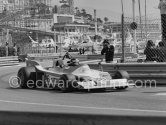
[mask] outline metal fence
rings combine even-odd
[[[124,21],[125,33],[124,31],[126,42],[125,40],[125,45],[129,44],[131,45],[135,45],[136,53],[139,55],[144,55],[144,59],[145,57],[146,61],[150,61],[161,62],[165,61],[165,57],[166,55],[164,53],[166,53],[166,52],[164,52],[164,47],[162,43],[161,42],[162,38],[161,29],[161,19],[159,18],[155,18],[148,15],[145,19],[144,15],[143,17],[137,17],[136,16],[135,21],[137,24],[137,28],[136,30],[132,30],[131,27],[131,23],[133,22],[133,18],[131,18],[125,17]],[[130,41],[127,41],[127,38],[128,40],[130,36],[131,37]]]

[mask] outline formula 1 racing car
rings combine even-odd
[[[92,69],[86,64],[80,64],[78,60],[73,58],[74,57],[69,56],[69,54],[65,54],[64,58],[56,59],[53,62],[53,66],[51,67],[43,67],[36,61],[28,60],[26,61],[27,65],[26,67],[23,67],[19,69],[18,74],[18,82],[21,88],[43,88],[43,87],[56,89],[65,92],[84,89],[85,90],[99,89],[103,90],[112,88],[114,89],[123,90],[129,87],[131,84],[128,83],[129,75],[126,71],[117,71],[113,74],[111,75],[107,72],[106,72],[99,70]],[[98,65],[102,66],[101,64]]]

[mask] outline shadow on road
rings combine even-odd
[[[12,90],[17,90],[15,91],[19,90],[23,91],[21,90],[32,91],[41,91],[45,92],[58,93],[67,93],[82,94],[86,94],[101,93],[110,93],[114,92],[112,93],[119,92],[126,92],[131,91],[127,89],[125,90],[117,90],[113,89],[101,90],[100,89],[96,90],[76,90],[65,92],[61,92],[63,91],[52,89],[44,88],[40,89],[42,88],[38,89],[40,88],[28,89],[16,88],[8,87],[5,89]]]
[[[166,93],[166,91],[157,91],[153,92],[142,92],[148,94],[153,94],[162,93]]]

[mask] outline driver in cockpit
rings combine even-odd
[[[56,67],[64,68],[63,67],[75,66],[78,66],[79,64],[79,60],[74,58],[67,52],[62,59],[63,60],[60,60],[56,61],[56,65],[55,63]]]
[[[73,58],[68,52],[64,55],[63,60],[63,62],[66,63],[67,66],[75,66],[79,65],[79,60],[75,58]]]
[[[72,59],[73,58],[68,52],[63,56],[63,61],[66,57],[66,59]]]

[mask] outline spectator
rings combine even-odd
[[[84,54],[83,55],[86,53],[85,52],[85,48],[83,47],[78,49],[80,50],[79,51],[80,55]]]
[[[6,56],[9,56],[9,44],[10,43],[6,42]]]
[[[164,0],[160,0],[160,2],[158,8],[160,9],[161,19],[162,33],[162,41],[165,42],[166,42],[166,27],[165,29],[166,25],[166,1]]]
[[[82,55],[82,48],[79,48],[79,54]]]
[[[14,43],[13,50],[14,51],[13,54],[15,56],[17,56],[17,50],[16,43]]]
[[[101,52],[101,55],[104,55],[105,53],[105,59],[106,63],[109,63],[113,61],[114,55],[114,46],[109,44],[108,40],[104,40],[103,44],[103,48]]]
[[[166,49],[163,42],[161,42],[163,41],[159,42],[158,47],[159,45],[158,50],[158,54],[157,52],[158,56],[157,54],[158,58],[158,61],[161,62],[166,62]]]
[[[156,49],[154,44],[152,40],[148,40],[146,47],[144,51],[144,53],[146,56],[146,60],[144,61],[157,61],[158,60],[157,57],[157,49]]]
[[[58,46],[56,46],[56,53],[58,53]]]
[[[17,54],[19,57],[20,53],[20,47],[18,47],[17,50]]]
[[[85,53],[85,48],[83,46],[82,51],[83,56]]]
[[[71,47],[70,46],[68,51],[71,52],[73,51]]]

